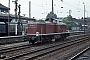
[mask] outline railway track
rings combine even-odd
[[[36,58],[37,60],[37,58],[47,54],[50,53],[54,52],[52,51],[58,51],[56,50],[62,49],[70,45],[72,45],[72,43],[70,44],[66,44],[61,46],[57,46],[52,48],[50,48],[40,51],[36,52],[32,54],[27,55],[22,57],[17,58],[16,60],[21,60],[22,59],[27,60],[31,60]]]
[[[76,41],[72,43],[70,42],[66,43],[62,45],[59,45],[55,47],[50,48],[40,51],[36,52],[23,56],[20,57],[15,60],[22,60],[20,59],[27,60],[35,60],[33,59],[38,60],[40,60],[40,59],[36,59],[39,57],[41,57],[49,53],[51,53],[58,50],[63,49],[69,46],[82,42],[82,40],[78,41]],[[44,59],[44,60],[46,60],[48,59]],[[51,58],[50,60],[52,60]],[[41,59],[42,60],[43,60],[43,59]]]
[[[23,49],[28,48],[30,48],[30,45],[23,45],[21,46],[13,47],[0,50],[0,54],[5,53],[12,51]]]
[[[10,46],[1,48],[0,50],[0,54],[5,53],[12,51],[23,49],[32,47],[36,46],[35,47],[37,46],[35,45],[40,46],[40,44],[38,45],[39,44],[33,45],[32,45],[28,43],[26,44],[10,44]],[[44,44],[43,43],[43,45],[44,45]],[[12,45],[12,46],[11,47],[11,45]]]
[[[52,44],[43,46],[35,47],[28,47],[24,49],[11,50],[11,51],[0,54],[5,56],[7,57],[2,60],[6,60],[4,59],[9,60],[11,59],[12,60],[12,59],[15,60],[13,59],[18,60],[22,60],[20,59],[26,60],[35,58],[46,54],[49,53],[53,52],[53,51],[61,49],[69,46],[80,42],[84,40],[74,40],[76,41],[70,40],[72,41],[69,41],[61,43],[55,44],[56,43]],[[72,44],[72,42],[73,42],[73,43]],[[47,46],[48,46],[48,47],[47,48]]]
[[[90,45],[90,40],[89,42],[88,38],[84,38],[83,41],[76,44],[74,44],[65,48],[61,49],[58,50],[47,54],[43,55],[39,57],[34,58],[33,60],[70,60],[72,57],[73,56],[77,54],[79,52],[86,48]],[[72,60],[73,60],[73,59],[72,58]]]
[[[83,44],[88,42],[89,41],[83,41],[85,42],[81,42],[77,44],[75,44],[71,46],[65,48],[57,51],[46,56],[40,57],[36,60],[43,60],[41,59],[46,60],[70,60],[70,57],[76,54],[88,46],[87,44],[86,46]],[[50,55],[51,55],[51,56],[50,57]],[[48,56],[49,56],[49,57],[48,58]],[[90,44],[90,43],[89,43],[89,44]]]

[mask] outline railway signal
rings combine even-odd
[[[17,4],[18,0],[13,1],[11,2],[15,2],[15,18],[17,24],[17,8],[18,2]],[[17,25],[16,23],[15,30],[15,35],[17,35]]]
[[[62,2],[64,1],[62,0],[61,0]]]
[[[21,25],[23,25],[21,24],[21,20],[20,20],[21,7],[20,7],[21,5],[19,3],[18,8],[19,8],[18,16],[19,16],[19,21],[18,21],[18,33],[20,35],[20,31],[21,31]],[[21,24],[21,25],[20,25]]]

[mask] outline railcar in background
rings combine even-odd
[[[88,25],[82,25],[81,28],[82,31],[87,30],[88,30]]]
[[[21,24],[19,28],[18,29],[18,24],[16,23],[11,23],[13,22],[9,23],[9,35],[11,36],[15,36],[16,35],[16,31],[17,31],[17,36],[19,32],[19,35],[22,35],[22,31],[25,31],[27,26],[26,22],[25,24],[24,22],[22,26]],[[16,25],[17,25],[17,29],[16,30]],[[20,31],[17,30],[21,29],[20,30]]]
[[[7,24],[4,22],[0,22],[0,36],[7,36],[8,30],[7,31],[8,27]]]

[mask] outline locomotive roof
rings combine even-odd
[[[46,22],[30,22],[27,24],[54,24],[56,23]],[[62,22],[63,23],[57,23],[57,25],[66,25],[66,24]]]
[[[43,22],[30,22],[27,24],[46,24]]]

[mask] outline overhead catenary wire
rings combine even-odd
[[[74,9],[74,12],[76,10],[77,12],[80,12],[83,11],[83,4],[81,5],[82,2],[78,1],[79,3],[78,3],[78,6],[75,5],[73,5],[72,4],[65,1],[61,2],[61,0],[56,0],[56,1],[59,1],[57,3],[54,3],[54,7],[60,7],[60,5],[59,4],[57,5],[57,3],[59,3],[67,6],[68,5],[69,7],[66,7],[66,9],[70,9],[70,10]],[[41,4],[38,4],[33,2],[32,3],[34,6],[37,6],[40,7],[40,9],[45,9],[42,11],[43,14],[47,14],[47,10],[52,8],[49,5],[50,2],[48,2],[47,0],[45,0],[45,2],[43,0],[41,1],[42,3]],[[25,1],[25,0],[20,0],[20,2],[23,2],[23,3],[28,3],[28,1]],[[60,9],[55,9],[56,12],[59,13]],[[88,11],[85,12],[90,13]],[[55,1],[55,0],[54,1]],[[81,6],[82,6],[82,7]],[[44,12],[43,12],[44,11]]]
[[[39,7],[50,8],[51,10],[51,7],[46,6],[48,5],[46,1],[45,5],[43,2],[43,0],[42,0],[42,4],[38,5],[40,4],[32,3],[32,4]],[[64,1],[62,3],[66,5],[68,5],[73,8],[77,10],[82,10],[84,9],[76,8],[78,7],[71,4]],[[25,1],[21,1],[19,2],[28,3]],[[55,4],[57,7],[61,7],[59,6],[58,6]],[[61,1],[56,0],[59,2]]]

